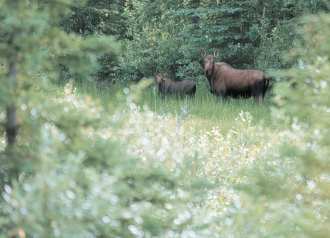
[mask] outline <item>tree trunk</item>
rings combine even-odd
[[[12,146],[16,143],[16,139],[19,125],[18,125],[16,112],[15,97],[16,86],[17,82],[16,83],[17,79],[16,57],[14,57],[14,59],[10,62],[9,67],[8,77],[10,88],[11,93],[10,97],[10,102],[6,109],[6,119],[5,128],[6,134],[7,146]]]

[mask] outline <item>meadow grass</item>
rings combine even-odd
[[[180,119],[185,119],[185,125],[190,126],[194,126],[196,130],[203,129],[208,129],[215,126],[221,128],[224,132],[235,126],[235,120],[241,112],[246,112],[250,113],[256,123],[269,127],[275,126],[271,119],[270,106],[270,100],[267,98],[262,104],[258,104],[252,99],[230,99],[222,100],[208,92],[207,84],[199,83],[195,97],[179,97],[169,96],[161,97],[156,90],[153,84],[142,92],[138,102],[139,106],[147,106],[150,110],[162,115],[169,114]],[[92,82],[88,82],[79,84],[77,93],[88,94],[95,98],[100,99],[104,106],[111,108],[117,108],[120,104],[123,97],[123,92],[125,88],[129,88],[129,85],[118,84],[99,86]]]
[[[254,178],[243,171],[248,171],[261,161],[266,160],[269,156],[278,154],[278,146],[287,142],[289,137],[293,143],[299,142],[299,134],[291,132],[278,123],[273,123],[270,100],[266,99],[262,104],[255,103],[253,99],[238,99],[221,100],[209,93],[206,84],[199,85],[196,95],[192,98],[160,97],[153,85],[140,92],[137,102],[141,107],[131,106],[131,102],[125,100],[134,94],[134,86],[128,91],[129,85],[116,84],[109,87],[98,87],[93,84],[85,84],[78,87],[75,93],[83,95],[87,94],[101,101],[109,111],[105,117],[115,115],[116,120],[121,120],[121,124],[109,124],[99,133],[108,138],[114,138],[124,145],[127,153],[140,159],[144,162],[156,160],[161,161],[164,166],[175,172],[186,166],[190,169],[183,171],[193,177],[205,179],[213,184],[214,188],[207,192],[207,198],[197,206],[217,216],[231,217],[230,209],[235,208],[237,204],[243,204],[245,198],[237,187]],[[219,231],[229,227],[219,222],[215,227]]]

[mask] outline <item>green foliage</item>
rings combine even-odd
[[[204,232],[204,227],[198,226],[204,222],[196,215],[196,209],[191,206],[194,202],[200,202],[201,191],[205,191],[207,183],[200,183],[198,179],[188,178],[185,167],[178,168],[177,172],[173,173],[158,160],[146,161],[127,155],[120,144],[112,141],[111,137],[115,129],[114,118],[102,107],[93,101],[89,97],[81,98],[76,97],[71,86],[67,85],[64,94],[60,92],[55,93],[33,92],[34,100],[30,100],[25,106],[22,115],[25,119],[20,140],[20,152],[24,153],[26,160],[22,162],[19,179],[11,179],[11,184],[6,183],[4,187],[0,218],[1,225],[0,234],[15,235],[20,231],[24,232],[26,236],[43,237],[47,236],[74,237],[134,237],[138,236],[157,237],[179,237],[184,233],[195,233]]]
[[[206,191],[207,184],[196,179],[187,178],[187,168],[180,166],[174,174],[159,161],[145,161],[127,154],[124,147],[112,139],[118,118],[112,116],[101,106],[89,97],[82,98],[76,97],[72,84],[65,85],[64,93],[51,83],[58,75],[58,62],[67,67],[71,75],[79,79],[87,79],[97,68],[98,59],[104,52],[115,53],[116,47],[112,39],[105,36],[81,36],[64,31],[59,24],[63,17],[70,13],[72,4],[76,5],[77,1],[1,1],[0,18],[6,24],[0,30],[0,44],[1,60],[4,64],[4,69],[1,73],[1,109],[13,102],[20,119],[20,130],[12,150],[8,151],[2,148],[0,156],[1,165],[0,174],[1,197],[0,206],[0,234],[4,237],[168,237],[180,237],[190,233],[196,235],[204,233],[207,225],[198,215],[199,211],[192,204],[200,202],[201,195]],[[126,122],[124,116],[119,123]]]
[[[322,127],[326,128],[328,125],[326,120],[323,121],[322,118],[326,118],[327,110],[329,106],[329,102],[327,97],[328,93],[328,80],[330,48],[329,40],[330,38],[330,34],[327,28],[329,25],[329,21],[327,15],[320,15],[322,16],[304,18],[302,30],[304,37],[301,41],[297,41],[296,48],[290,51],[289,57],[297,59],[296,67],[291,69],[285,73],[288,79],[287,81],[282,83],[276,91],[277,96],[276,100],[279,106],[285,105],[287,113],[293,118],[297,118],[303,122],[312,125],[321,126],[317,123],[321,123]],[[304,110],[300,109],[305,106]],[[288,93],[292,91],[294,93]]]
[[[212,53],[216,50],[219,54],[219,59],[239,67],[257,67],[263,69],[289,67],[291,62],[287,62],[281,58],[282,54],[292,47],[292,41],[297,35],[295,31],[296,25],[296,18],[306,13],[313,13],[321,10],[329,11],[329,4],[324,0],[302,1],[297,0],[287,1],[282,0],[272,1],[247,0],[243,1],[194,1],[170,0],[164,1],[136,0],[126,1],[100,0],[96,1],[88,1],[86,6],[73,8],[73,14],[69,16],[61,23],[67,31],[79,33],[85,36],[95,34],[112,35],[124,42],[124,55],[118,58],[114,55],[106,55],[100,61],[103,66],[97,75],[99,80],[112,81],[118,80],[125,81],[132,81],[139,80],[143,77],[153,76],[157,72],[166,71],[175,79],[189,79],[198,80],[202,79],[202,71],[199,65],[201,60],[201,52]]]
[[[296,47],[290,53],[290,57],[298,60],[297,65],[284,73],[289,77],[288,81],[280,83],[276,88],[276,96],[275,101],[277,105],[274,115],[281,122],[289,123],[290,128],[286,133],[287,140],[279,144],[276,154],[270,154],[264,160],[259,162],[248,174],[250,181],[245,186],[248,196],[244,215],[237,214],[239,230],[249,232],[245,237],[326,237],[329,233],[330,222],[329,217],[330,205],[329,160],[330,156],[329,123],[328,117],[330,105],[329,97],[330,51],[330,15],[321,15],[306,18],[303,22],[303,39],[296,42]],[[250,220],[256,229],[249,229],[248,225],[243,223],[246,219]]]
[[[83,38],[74,34],[68,34],[59,28],[59,23],[63,16],[70,12],[70,4],[79,4],[75,1],[67,1],[47,3],[43,1],[7,1],[3,0],[1,3],[0,18],[4,24],[0,31],[0,60],[3,64],[3,70],[1,74],[1,95],[0,108],[8,110],[9,107],[13,109],[11,115],[7,114],[5,119],[6,131],[8,135],[7,125],[10,123],[17,128],[8,128],[17,130],[20,116],[28,101],[33,100],[35,96],[32,92],[39,90],[49,90],[47,81],[59,78],[57,67],[59,61],[67,67],[72,74],[80,79],[87,79],[97,66],[97,59],[100,53],[109,52],[115,52],[116,46],[110,38],[102,37],[89,37]],[[18,175],[20,168],[19,164],[23,161],[25,144],[18,142],[16,146],[17,154],[2,154],[2,160],[8,165],[3,178],[13,175]],[[20,126],[23,133],[25,128]]]
[[[330,140],[329,133],[330,18],[328,14],[304,19],[302,31],[294,31],[296,17],[304,13],[328,9],[329,3],[325,1],[137,1],[87,1],[87,7],[78,1],[12,1],[0,0],[0,20],[5,23],[0,30],[0,76],[2,85],[0,95],[0,111],[14,103],[20,122],[20,130],[13,150],[7,150],[1,139],[0,170],[0,237],[259,237],[326,237],[329,233],[330,188],[329,177]],[[119,75],[121,80],[132,80],[161,71],[168,71],[174,78],[199,80],[202,76],[199,62],[201,49],[218,50],[222,59],[239,66],[282,67],[296,62],[295,66],[282,73],[288,80],[277,85],[273,118],[282,126],[279,131],[267,126],[268,109],[247,102],[223,103],[197,94],[195,98],[184,101],[161,100],[154,95],[148,96],[154,111],[139,108],[135,103],[151,82],[141,84],[120,98],[126,103],[110,113],[102,104],[89,97],[78,97],[72,84],[67,84],[63,91],[51,83],[59,76],[58,67],[59,61],[76,79],[85,79],[98,69],[99,57],[109,76]],[[116,45],[108,34],[124,40],[125,55],[118,58],[119,65],[106,63],[117,56]],[[267,125],[255,126],[250,113],[240,112],[241,108],[255,115],[263,113]],[[202,177],[207,177],[218,184],[216,191],[208,192],[209,184]],[[293,45],[286,63],[279,56]],[[305,38],[291,43],[298,33]],[[238,172],[243,168],[249,168],[243,176]],[[0,113],[1,120],[5,120],[5,113]],[[83,33],[83,37],[71,32]],[[176,115],[168,115],[166,109]]]
[[[192,22],[192,18],[183,11],[185,3],[179,1],[131,1],[131,3],[126,9],[126,13],[129,24],[129,33],[132,40],[126,42],[125,53],[121,65],[121,72],[120,76],[125,80],[138,80],[143,76],[152,76],[157,72],[167,71],[174,78],[182,79],[186,78],[196,80],[200,77],[202,72],[199,64],[200,56],[199,47],[198,25]]]
[[[125,1],[111,0],[89,0],[86,5],[79,7],[79,5],[74,5],[72,14],[66,19],[62,22],[63,26],[67,31],[72,31],[84,35],[84,36],[93,34],[110,35],[115,36],[120,39],[126,37],[126,28],[127,28],[125,19],[122,14],[125,6]]]
[[[81,78],[85,78],[95,71],[97,56],[106,52],[114,52],[115,45],[110,38],[90,37],[84,39],[77,35],[71,34],[67,34],[58,27],[59,20],[70,11],[67,5],[69,2],[61,4],[54,4],[35,1],[10,1],[10,3],[3,1],[0,14],[5,26],[1,28],[1,57],[8,68],[10,61],[15,61],[18,65],[18,77],[27,80],[31,77],[31,73],[38,72],[44,70],[56,72],[57,61],[58,62],[68,67],[71,72]],[[39,8],[41,3],[44,8]]]
[[[126,7],[126,16],[128,23],[128,33],[130,40],[126,42],[125,54],[120,64],[121,68],[120,77],[124,80],[138,80],[144,76],[153,76],[156,72],[165,71],[171,74],[173,78],[180,79],[187,78],[197,80],[202,78],[202,71],[199,65],[201,58],[201,52],[212,53],[217,50],[220,59],[238,67],[257,67],[263,69],[288,67],[289,62],[285,62],[280,56],[292,47],[292,40],[296,37],[295,28],[297,24],[295,19],[305,13],[315,12],[329,9],[328,3],[322,0],[312,1],[261,1],[257,0],[235,1],[151,1],[136,1],[132,0]]]
[[[67,32],[73,32],[81,35],[85,37],[93,35],[113,36],[117,40],[119,40],[127,38],[127,22],[123,13],[124,11],[125,1],[111,0],[96,0],[98,1],[89,0],[84,6],[74,5],[72,8],[72,12],[60,23]],[[102,81],[111,82],[116,80],[116,74],[118,66],[118,60],[117,58],[118,52],[110,52],[104,51],[102,56],[98,58],[101,67],[94,70],[96,80]]]

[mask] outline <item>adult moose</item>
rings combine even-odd
[[[254,97],[257,102],[261,102],[262,101],[269,86],[270,78],[266,77],[262,71],[258,70],[246,70],[236,69],[224,62],[215,62],[214,55],[208,55],[204,57],[203,62],[204,72],[206,76],[210,86],[210,92],[218,96],[225,97],[229,96],[236,97]]]
[[[178,96],[186,96],[184,95],[190,96],[194,96],[196,91],[196,84],[194,81],[190,80],[175,81],[169,78],[163,74],[158,74],[155,76],[155,80],[159,93],[163,95],[168,94],[170,94]]]

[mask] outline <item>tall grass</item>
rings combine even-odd
[[[259,122],[270,122],[270,116],[269,103],[267,100],[262,104],[256,104],[253,99],[229,99],[223,100],[209,93],[207,87],[203,84],[199,86],[195,97],[178,98],[170,96],[163,98],[159,96],[156,90],[148,90],[144,95],[142,102],[150,107],[154,111],[162,114],[165,113],[170,113],[181,116],[191,116],[205,125],[216,125],[225,128],[231,127],[235,118],[243,111],[248,112]]]
[[[138,102],[144,109],[136,107],[129,102],[125,105],[119,101],[131,95],[126,93],[128,85],[115,85],[108,88],[85,84],[77,87],[77,94],[83,94],[87,93],[93,97],[100,99],[105,105],[116,105],[116,109],[112,111],[110,106],[109,117],[113,112],[114,118],[120,118],[120,123],[112,126],[110,122],[100,132],[104,138],[115,138],[124,145],[128,154],[140,158],[143,162],[158,160],[162,162],[164,166],[176,171],[185,166],[189,166],[189,176],[206,178],[214,184],[214,189],[207,193],[207,199],[199,205],[209,214],[231,219],[232,211],[245,202],[245,198],[237,188],[247,181],[253,178],[249,175],[242,175],[242,171],[251,168],[261,160],[266,160],[270,154],[277,154],[279,145],[287,142],[288,138],[299,138],[298,134],[292,132],[286,128],[270,128],[271,121],[270,102],[266,100],[263,104],[256,104],[253,99],[245,100],[221,100],[210,94],[205,84],[199,85],[196,96],[192,98],[160,97],[152,85],[144,90]],[[224,228],[229,229],[233,225],[223,224],[224,218],[214,226],[221,233]]]
[[[209,93],[207,85],[202,82],[198,84],[197,91],[195,97],[186,97],[180,98],[172,96],[161,97],[157,91],[153,84],[144,91],[139,101],[139,106],[148,106],[149,109],[159,114],[171,114],[176,117],[181,119],[185,118],[186,124],[190,125],[193,123],[197,129],[202,129],[216,126],[226,131],[234,126],[234,121],[242,111],[250,113],[254,119],[254,122],[270,126],[274,126],[271,121],[270,104],[269,99],[266,99],[262,104],[258,104],[252,99],[229,99],[223,100]],[[86,93],[96,98],[99,98],[104,105],[111,105],[111,108],[120,106],[120,97],[123,93],[124,89],[129,87],[129,85],[118,84],[99,86],[92,82],[86,82],[78,84],[78,93],[86,94]]]

